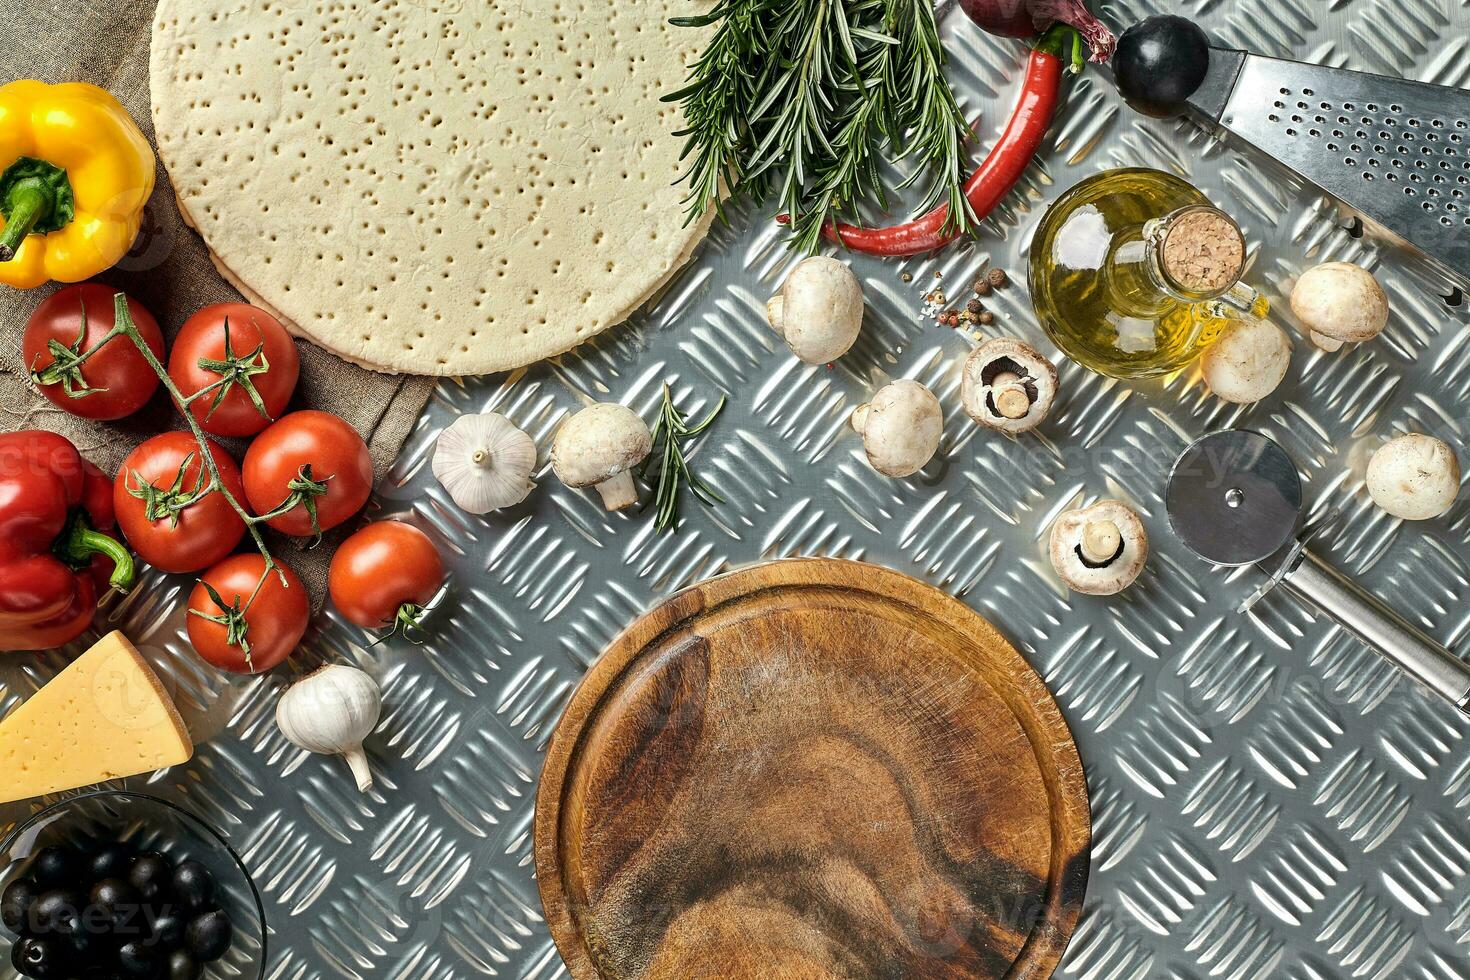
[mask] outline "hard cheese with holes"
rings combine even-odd
[[[158,678],[141,655],[119,631],[108,634],[0,723],[0,802],[11,802],[131,775],[145,773],[187,761],[193,756],[193,745],[179,713]]]

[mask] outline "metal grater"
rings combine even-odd
[[[1254,55],[1238,50],[1212,47],[1206,80],[1187,102],[1193,114],[1270,154],[1335,197],[1367,221],[1406,241],[1450,274],[1470,282],[1470,91],[1383,76]]]

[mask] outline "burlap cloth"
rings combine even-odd
[[[23,77],[49,82],[86,81],[108,89],[121,100],[152,141],[149,87],[149,39],[155,0],[16,0],[0,20],[0,48],[6,52],[0,83]],[[154,314],[169,339],[192,312],[217,301],[241,301],[240,295],[216,273],[201,238],[185,225],[176,206],[173,189],[161,164],[142,231],[130,255],[97,280],[126,291]],[[109,475],[136,444],[166,428],[185,427],[162,391],[144,411],[119,423],[95,424],[58,411],[30,387],[22,364],[21,335],[31,311],[55,286],[23,291],[0,286],[0,431],[39,427],[63,433]],[[304,341],[297,341],[302,373],[291,408],[317,408],[336,413],[355,427],[368,442],[378,477],[392,464],[432,390],[432,379],[380,375],[352,365]],[[297,542],[271,541],[274,552],[302,576],[313,595],[313,608],[321,608],[330,553],[341,531],[313,550],[301,551]],[[244,444],[224,441],[239,460]]]

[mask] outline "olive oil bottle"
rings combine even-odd
[[[1063,195],[1042,218],[1030,249],[1029,281],[1032,298],[1043,327],[1066,355],[1091,370],[1116,378],[1137,378],[1171,372],[1188,364],[1220,332],[1228,318],[1265,317],[1268,301],[1239,280],[1245,264],[1245,243],[1238,226],[1198,190],[1178,177],[1156,170],[1131,168],[1108,171],[1085,179]]]

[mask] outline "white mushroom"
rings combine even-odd
[[[1050,538],[1050,556],[1053,566],[1066,585],[1077,592],[1093,595],[1110,595],[1118,593],[1133,583],[1144,568],[1148,554],[1147,534],[1139,517],[1130,507],[1118,500],[1106,499],[1085,508],[1068,511],[1060,515],[1053,525]]]
[[[648,456],[652,447],[651,432],[640,417],[630,409],[616,403],[596,403],[582,410],[564,423],[556,434],[552,452],[552,465],[557,476],[569,487],[580,488],[592,485],[599,492],[608,511],[617,511],[637,503],[637,492],[631,470]]]
[[[499,413],[461,416],[438,437],[432,461],[432,470],[458,507],[470,513],[478,514],[519,503],[535,488],[529,477],[535,466],[537,451],[532,438]]]
[[[1027,432],[1040,424],[1050,411],[1057,390],[1058,378],[1056,367],[1029,344],[1013,338],[997,338],[984,342],[971,351],[962,367],[962,403],[967,414],[978,423],[994,429],[1011,433]]]
[[[939,445],[943,423],[940,402],[927,387],[916,381],[905,379],[888,384],[877,392],[870,403],[859,406],[850,418],[853,428],[862,435],[867,459],[874,469],[890,477],[906,477],[920,470],[933,456]]]
[[[831,257],[815,256],[803,260],[790,272],[781,290],[767,302],[767,320],[799,359],[810,364],[825,364],[839,358],[851,348],[860,331],[864,309],[862,289],[857,277],[845,263]]]
[[[1288,370],[1292,353],[1292,344],[1285,332],[1273,323],[1259,319],[1232,320],[1223,330],[1216,341],[1207,348],[1201,359],[1201,369],[1204,380],[1214,394],[1225,401],[1238,404],[1249,404],[1263,399],[1277,388]]]
[[[1452,448],[1440,439],[1420,434],[1406,434],[1392,439],[1377,450],[1369,461],[1366,477],[1369,493],[1375,504],[1391,515],[1407,520],[1423,520],[1441,516],[1451,508],[1458,494],[1461,477],[1460,465]]]
[[[1365,269],[1347,262],[1332,262],[1316,266],[1303,274],[1292,291],[1290,305],[1313,344],[1328,352],[1336,351],[1345,343],[1355,343],[1370,340],[1384,330],[1389,314],[1387,296],[1373,275]]]

